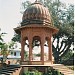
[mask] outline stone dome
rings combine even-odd
[[[53,25],[51,20],[51,16],[50,15],[49,10],[40,3],[38,2],[36,2],[32,4],[24,11],[22,19],[21,26],[23,26],[31,24],[38,24],[41,25],[39,24],[44,25],[48,25],[52,26]]]

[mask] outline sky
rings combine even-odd
[[[13,27],[14,28],[16,28],[22,20],[22,14],[20,13],[21,9],[21,3],[26,0],[0,0],[0,24],[1,32],[6,32],[7,34],[6,33],[4,37],[3,37],[5,42],[8,43],[6,42],[10,42],[12,37],[13,37],[14,33]],[[69,2],[69,4],[73,4],[74,2],[74,0],[60,0],[68,4]],[[34,3],[35,0],[33,0]],[[31,0],[31,1],[32,1],[32,0]]]

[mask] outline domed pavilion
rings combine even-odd
[[[54,26],[52,22],[52,19],[50,14],[48,8],[44,7],[42,4],[37,1],[36,1],[32,4],[24,11],[22,19],[21,26],[18,27],[14,29],[16,33],[20,34],[21,36],[21,64],[28,65],[40,65],[51,64],[53,63],[52,58],[52,43],[51,41],[52,35],[56,34],[58,31],[59,30],[55,27]],[[33,48],[32,44],[33,46],[33,41],[37,41],[36,40],[40,41],[40,45],[41,49],[40,54],[41,54],[40,59],[40,61],[33,61],[33,56],[32,52]],[[28,40],[29,44],[29,59],[27,62],[24,57],[25,45],[26,40]],[[44,48],[45,42],[47,39],[48,47],[48,59],[46,62],[44,59]]]

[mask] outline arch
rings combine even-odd
[[[25,35],[24,40],[28,40],[28,37],[26,36]]]
[[[45,62],[46,61],[49,59],[48,55],[49,57],[48,51],[49,53],[48,41],[49,41],[49,37],[46,36],[45,39],[44,51]]]
[[[32,41],[34,45],[35,44],[37,46],[41,43],[38,43],[42,41],[41,40],[40,36],[34,36]]]
[[[42,38],[39,36],[35,36],[34,35],[33,40],[40,40]]]
[[[38,61],[36,60],[40,61],[41,57],[41,45],[40,47],[41,40],[40,36],[34,36],[32,41],[33,47],[32,54],[33,52],[33,61]]]
[[[24,43],[24,61],[30,60],[29,59],[29,54],[28,56],[29,52],[29,44],[28,37],[26,35],[23,39]]]
[[[25,45],[29,45],[28,37],[26,37],[28,36],[24,37]]]
[[[45,37],[45,40],[48,41],[49,39],[49,37]]]

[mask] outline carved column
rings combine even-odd
[[[41,59],[43,65],[44,63],[44,48],[45,38],[43,36],[41,39]]]
[[[24,61],[24,50],[25,42],[22,38],[21,43],[21,61]]]
[[[29,59],[31,65],[32,57],[32,39],[33,38],[29,37]]]
[[[48,56],[49,54],[48,59],[50,61],[51,61],[52,64],[52,45],[51,38],[52,37],[48,38],[48,45],[49,49]]]

